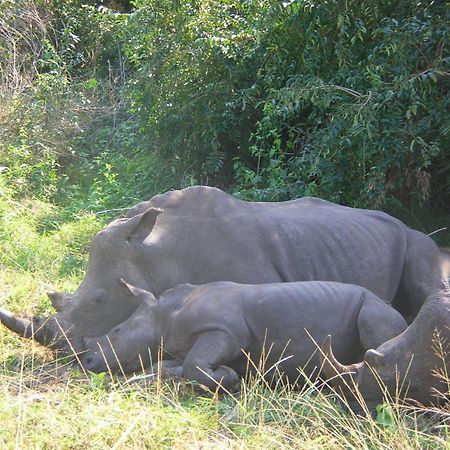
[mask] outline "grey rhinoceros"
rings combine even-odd
[[[405,331],[374,349],[369,349],[365,354],[363,362],[347,365],[340,362],[339,356],[333,354],[331,346],[331,337],[327,337],[321,346],[325,359],[323,370],[334,386],[341,389],[351,402],[358,398],[355,387],[368,404],[379,403],[382,399],[385,391],[393,397],[398,394],[426,405],[438,403],[449,399],[450,377],[450,288],[447,288],[431,296],[422,307],[414,321]]]
[[[340,206],[320,199],[307,197],[280,203],[247,202],[236,199],[216,188],[197,186],[159,195],[132,208],[125,217],[114,220],[95,236],[91,247],[86,275],[74,294],[53,293],[49,295],[57,314],[47,318],[22,318],[0,309],[0,321],[22,336],[32,337],[44,345],[76,352],[83,350],[83,338],[101,336],[131,315],[138,305],[135,301],[120,293],[118,280],[122,277],[156,295],[181,283],[201,284],[221,280],[252,284],[315,280],[324,280],[351,283],[365,287],[406,314],[416,314],[425,298],[440,284],[439,249],[429,237],[408,227],[398,220],[382,212]]]
[[[318,374],[319,352],[316,342],[321,342],[327,334],[332,334],[338,343],[336,351],[341,359],[348,362],[359,360],[367,349],[380,344],[402,332],[408,326],[401,314],[366,289],[358,286],[332,282],[312,281],[302,282],[249,285],[230,282],[216,282],[198,286],[184,284],[168,290],[158,300],[149,292],[124,283],[129,295],[141,303],[129,319],[115,327],[105,337],[86,339],[87,352],[80,357],[85,369],[96,372],[121,370],[125,372],[137,371],[148,365],[152,356],[155,362],[162,342],[165,354],[179,361],[182,369],[177,372],[214,390],[219,381],[225,389],[232,389],[240,376],[259,367],[269,378],[273,376],[273,366],[293,383],[299,378],[299,366],[308,375]]]

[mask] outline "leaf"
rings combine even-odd
[[[89,373],[91,385],[95,388],[98,389],[103,389],[105,386],[106,382],[105,378],[106,374],[106,372],[102,372],[100,373]]]
[[[385,427],[391,427],[394,425],[394,421],[393,412],[391,406],[387,404],[380,404],[376,406],[377,415],[376,417],[376,421],[380,426]]]
[[[86,89],[91,90],[97,87],[98,83],[96,79],[92,78],[93,79],[89,79],[83,82],[83,87]]]

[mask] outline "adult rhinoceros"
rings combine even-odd
[[[427,296],[440,284],[439,249],[429,237],[405,226],[402,222],[382,212],[350,208],[309,197],[278,203],[254,203],[238,200],[216,188],[197,186],[156,196],[132,208],[124,218],[116,219],[96,235],[91,248],[86,276],[74,294],[52,293],[48,294],[58,314],[45,319],[40,318],[24,319],[0,309],[0,320],[8,327],[22,336],[35,338],[38,342],[54,348],[67,349],[70,339],[70,350],[83,351],[83,338],[101,336],[130,316],[138,304],[122,293],[117,284],[121,278],[156,295],[181,283],[201,284],[216,281],[231,281],[250,284],[277,282],[320,280],[351,283],[365,287],[387,302],[392,303],[404,313],[416,314]]]
[[[366,351],[363,362],[349,365],[341,364],[331,350],[331,335],[323,341],[322,348],[325,362],[323,366],[325,374],[336,388],[340,389],[352,404],[360,397],[355,391],[355,386],[368,405],[381,403],[387,392],[391,397],[403,396],[426,405],[448,402],[450,395],[449,381],[450,367],[450,286],[430,296],[411,325],[402,333],[380,345],[377,349],[370,349]]]

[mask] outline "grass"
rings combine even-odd
[[[359,416],[342,407],[333,392],[321,392],[313,385],[306,386],[302,391],[281,387],[276,390],[270,388],[260,378],[242,386],[237,394],[220,396],[205,392],[198,394],[189,383],[178,379],[133,382],[126,378],[84,373],[62,359],[56,360],[50,352],[30,341],[22,340],[0,326],[0,448],[97,449],[183,448],[316,449],[364,449],[449,448],[449,409],[408,409],[395,403],[382,406],[374,416]],[[92,236],[103,224],[95,215],[86,214],[60,222],[57,207],[36,201],[15,202],[4,192],[0,200],[0,283],[0,305],[15,311],[44,314],[52,312],[44,292],[53,288],[73,290],[82,278],[88,246]]]
[[[395,404],[389,407],[389,422],[370,417],[359,417],[342,409],[332,394],[324,395],[311,386],[301,392],[288,389],[270,390],[261,382],[243,385],[240,393],[230,396],[201,395],[193,393],[191,386],[182,380],[157,380],[146,385],[128,383],[122,378],[110,380],[98,375],[86,377],[76,370],[58,363],[44,363],[39,351],[34,352],[29,349],[22,356],[22,364],[14,370],[4,366],[0,371],[0,418],[2,425],[0,442],[4,448],[178,448],[306,448],[374,448],[378,449],[413,448],[447,448],[448,430],[436,411],[406,410]]]

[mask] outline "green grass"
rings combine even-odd
[[[4,366],[0,369],[0,420],[2,424],[0,444],[5,448],[256,448],[286,449],[291,448],[372,448],[376,449],[415,448],[447,448],[448,430],[444,423],[445,411],[435,411],[407,410],[395,405],[391,407],[388,422],[367,416],[363,418],[341,410],[332,394],[324,395],[312,388],[300,392],[287,389],[271,390],[258,381],[242,387],[241,392],[232,396],[222,396],[194,394],[190,385],[181,380],[156,380],[145,385],[127,383],[124,378],[111,380],[95,375],[88,377],[62,363],[44,363],[39,351],[22,346],[18,354],[23,352],[20,367],[11,368]]]
[[[49,351],[30,341],[22,340],[0,326],[0,448],[97,449],[183,448],[316,449],[365,449],[448,448],[450,410],[407,409],[395,404],[382,408],[376,416],[359,417],[339,406],[336,394],[319,392],[313,385],[298,391],[283,387],[273,391],[260,378],[242,386],[239,394],[223,396],[195,392],[189,383],[178,379],[131,382],[123,377],[111,378],[103,375],[86,374],[63,360],[56,360]],[[95,215],[87,214],[60,220],[65,215],[54,206],[36,201],[14,202],[4,191],[0,201],[1,218],[0,239],[0,305],[14,311],[45,314],[52,311],[44,291],[52,289],[73,290],[81,280],[91,237],[103,224]]]

